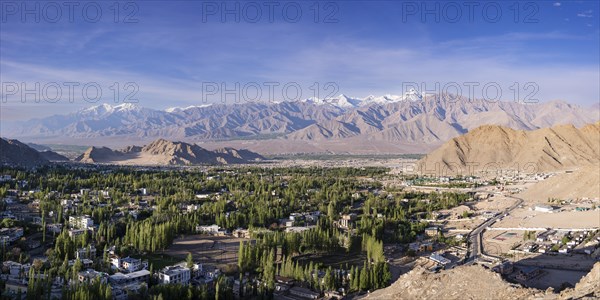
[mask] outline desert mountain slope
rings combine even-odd
[[[80,162],[89,163],[104,163],[127,164],[152,165],[189,165],[212,164],[226,164],[247,163],[265,159],[258,154],[247,150],[238,150],[231,148],[226,148],[210,151],[196,145],[182,142],[173,142],[163,139],[158,139],[142,147],[136,146],[129,146],[121,150],[113,150],[106,147],[91,147],[75,160]]]
[[[539,182],[530,187],[518,196],[524,199],[537,202],[546,202],[549,198],[568,199],[593,198],[600,198],[600,164],[583,167],[568,173],[562,172],[547,179]]]
[[[590,124],[578,129],[572,125],[562,125],[530,131],[516,130],[502,126],[488,125],[477,128],[464,135],[452,139],[423,158],[418,162],[421,170],[449,170],[453,172],[466,172],[471,169],[483,170],[487,169],[492,171],[498,168],[508,168],[517,169],[528,172],[553,171],[598,164],[600,157],[600,122],[594,124]]]
[[[76,158],[75,157],[75,161],[86,163],[98,163],[109,162],[114,160],[118,160],[123,158],[123,153],[115,151],[109,148],[105,147],[90,147],[82,154]]]
[[[25,166],[29,167],[46,164],[50,161],[45,158],[38,152],[32,148],[21,142],[17,140],[13,140],[0,138],[0,164],[15,165]]]
[[[44,150],[46,151],[39,151],[39,154],[44,158],[49,161],[54,161],[58,162],[65,161],[69,161],[69,158],[53,151],[49,150]]]

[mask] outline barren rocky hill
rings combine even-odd
[[[418,267],[403,275],[389,287],[371,293],[366,299],[404,299],[408,300],[417,299],[519,299],[531,300],[536,299],[598,299],[600,295],[600,262],[598,262],[590,272],[577,283],[575,287],[565,290],[560,293],[555,293],[551,290],[543,291],[511,284],[503,280],[500,275],[478,265],[459,266],[450,270],[444,270],[439,273],[431,273],[422,267]]]
[[[39,152],[41,156],[49,161],[55,161],[59,162],[64,161],[69,161],[69,158],[53,151],[47,150],[43,151],[41,151]]]
[[[388,300],[399,299],[405,299],[409,300],[416,299],[526,299],[536,294],[536,290],[532,289],[527,289],[512,285],[504,281],[499,274],[495,273],[476,265],[462,266],[449,270],[445,270],[439,273],[432,273],[419,266],[402,276],[390,286],[384,289],[376,291],[367,297],[367,299],[384,299]]]
[[[597,164],[600,159],[600,122],[579,128],[572,125],[563,125],[530,131],[516,130],[502,126],[488,125],[479,127],[464,135],[452,139],[420,160],[418,164],[423,171],[430,171],[443,172],[447,170],[454,173],[460,172],[465,173],[472,169],[493,171],[499,168],[505,169],[507,168],[516,169],[527,172],[535,172],[561,170]]]
[[[25,166],[29,167],[46,164],[50,161],[45,158],[37,151],[23,143],[17,140],[13,140],[0,138],[0,164],[15,165]]]
[[[189,165],[212,164],[228,164],[247,163],[265,159],[258,154],[247,150],[238,150],[231,148],[226,148],[210,151],[196,145],[182,142],[174,142],[163,139],[158,139],[142,147],[136,146],[129,146],[121,150],[113,150],[106,147],[91,147],[84,153],[74,160],[81,162],[88,163],[140,164],[138,165]]]

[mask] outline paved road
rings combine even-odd
[[[508,214],[513,210],[520,206],[524,201],[523,199],[515,197],[509,196],[504,196],[507,198],[517,200],[514,204],[506,209],[501,213],[489,219],[481,224],[470,233],[467,238],[469,245],[467,255],[465,259],[465,264],[474,263],[479,257],[479,252],[484,248],[480,245],[482,244],[482,234],[485,229],[500,218]],[[500,193],[496,193],[496,195],[501,195]]]
[[[524,201],[523,199],[511,196],[505,195],[503,193],[490,191],[483,187],[473,188],[446,188],[423,186],[411,186],[420,189],[425,189],[439,191],[471,192],[486,192],[494,194],[496,196],[503,196],[507,198],[516,200],[515,204],[509,207],[494,217],[489,219],[471,231],[467,237],[469,247],[464,263],[469,264],[473,263],[478,259],[480,254],[479,252],[482,251],[482,232],[489,226],[500,218],[509,213],[521,205]]]

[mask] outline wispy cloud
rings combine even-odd
[[[587,10],[583,12],[577,14],[578,17],[588,18],[592,18],[594,16],[592,15],[593,11],[591,10]]]

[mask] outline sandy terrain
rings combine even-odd
[[[566,229],[571,228],[575,229],[582,228],[600,227],[600,211],[598,210],[581,212],[571,211],[565,212],[547,213],[534,211],[530,211],[528,206],[513,211],[510,215],[495,223],[492,227],[511,228],[519,227],[534,228],[554,228],[552,229],[562,228]]]
[[[484,245],[484,249],[486,253],[492,255],[499,256],[504,253],[508,253],[512,245],[523,242],[523,237],[524,231],[491,231],[487,230],[483,232]]]
[[[547,202],[549,198],[568,199],[576,199],[585,197],[592,199],[600,199],[600,166],[592,166],[579,169],[571,173],[562,172],[529,187],[526,191],[523,192],[518,196],[533,203],[538,203]]]
[[[474,206],[478,211],[493,211],[500,212],[514,204],[516,200],[497,195],[486,200],[482,200],[477,202]]]
[[[578,299],[586,296],[591,297],[585,299],[598,299],[600,295],[600,263],[596,263],[591,271],[581,279],[582,272],[549,271],[544,275],[532,281],[532,284],[540,286],[559,286],[565,281],[573,283],[577,282],[575,288],[566,290],[558,294],[550,290],[538,290],[530,288],[525,288],[511,284],[503,280],[500,275],[478,265],[461,266],[448,270],[444,270],[439,273],[429,273],[425,269],[418,267],[403,275],[389,287],[374,292],[366,296],[367,299],[405,299],[409,300],[416,299],[507,299]]]
[[[480,266],[473,265],[471,266],[461,266],[450,270],[446,270],[439,273],[431,273],[420,267],[416,267],[410,272],[401,276],[397,281],[387,288],[375,291],[365,298],[370,299],[483,299],[524,299],[535,294],[535,290],[525,289],[513,287],[502,279],[499,275],[487,270]]]

